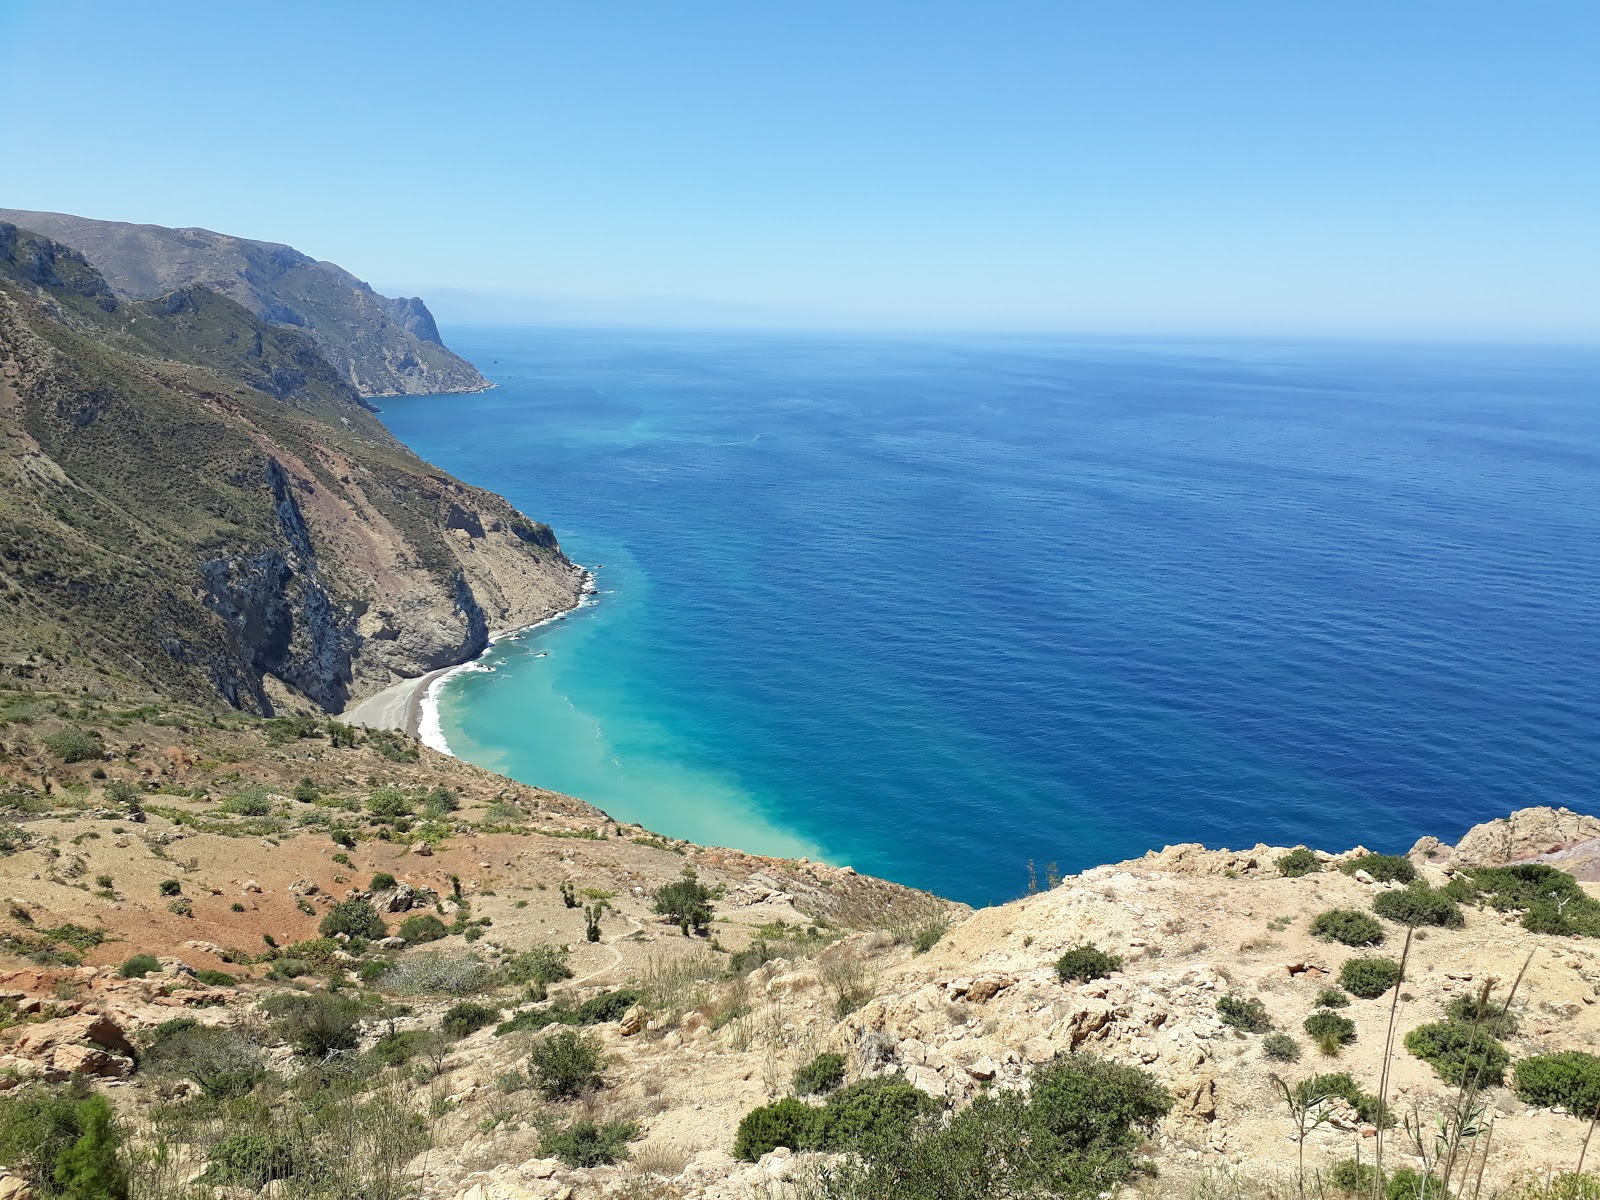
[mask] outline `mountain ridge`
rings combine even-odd
[[[123,300],[151,299],[198,284],[229,297],[267,323],[304,333],[362,397],[476,391],[492,386],[480,373],[444,345],[431,312],[419,297],[386,298],[337,264],[317,260],[285,244],[242,238],[197,227],[180,228],[102,220],[44,211],[0,209],[0,219],[77,250],[105,279],[113,294]]]
[[[120,299],[82,254],[14,225],[0,223],[0,594],[10,606],[0,652],[13,671],[119,677],[161,693],[197,700],[211,693],[257,713],[309,704],[331,713],[398,680],[476,657],[490,630],[534,622],[577,604],[584,574],[562,555],[552,533],[496,496],[461,483],[417,458],[376,420],[369,405],[305,335],[263,321],[229,298],[197,284],[148,300]]]

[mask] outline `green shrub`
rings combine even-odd
[[[296,1173],[295,1146],[289,1138],[281,1133],[258,1130],[250,1130],[227,1135],[210,1148],[207,1157],[208,1166],[201,1179],[210,1184],[258,1191],[271,1181],[289,1178]]]
[[[1312,851],[1303,847],[1299,847],[1277,858],[1275,864],[1281,875],[1291,878],[1295,878],[1321,871],[1322,863],[1319,857]]]
[[[321,798],[321,792],[310,777],[303,777],[297,785],[293,793],[294,800],[301,803],[314,803]]]
[[[313,969],[310,963],[302,959],[291,957],[281,957],[273,961],[268,972],[269,977],[275,980],[291,980],[311,974]]]
[[[375,1060],[383,1066],[393,1067],[402,1065],[418,1054],[426,1051],[437,1043],[440,1035],[434,1032],[425,1030],[390,1031],[380,1036],[370,1052]]]
[[[950,927],[950,921],[947,915],[942,915],[924,923],[917,928],[911,939],[912,950],[914,954],[922,954],[932,949],[943,937]]]
[[[212,987],[234,987],[238,982],[236,977],[226,972],[211,968],[203,968],[196,971],[196,979],[200,982]]]
[[[165,897],[177,896],[181,894],[182,888],[180,881],[173,879],[162,880],[158,885],[159,894]]]
[[[413,808],[402,791],[395,788],[384,787],[376,789],[370,794],[366,804],[367,811],[375,818],[381,820],[394,820],[412,815]]]
[[[270,814],[271,806],[264,789],[246,789],[223,800],[218,806],[219,811],[247,817],[263,817]]]
[[[22,1094],[10,1094],[0,1106],[0,1160],[31,1184],[35,1193],[50,1200],[128,1200],[128,1181],[116,1155],[122,1139],[109,1103],[99,1094],[82,1099],[69,1090],[34,1089]]]
[[[1308,1108],[1320,1100],[1339,1098],[1351,1106],[1363,1122],[1388,1128],[1396,1124],[1393,1114],[1385,1109],[1376,1095],[1362,1091],[1348,1072],[1332,1072],[1313,1076],[1299,1082],[1294,1088],[1298,1102]]]
[[[137,954],[125,960],[119,969],[119,975],[123,978],[143,978],[152,973],[162,971],[162,966],[158,959],[148,954]]]
[[[42,739],[43,746],[51,754],[64,763],[76,763],[100,758],[104,752],[104,746],[100,739],[88,731],[70,727],[53,732]]]
[[[1373,999],[1383,995],[1400,983],[1402,972],[1398,961],[1382,957],[1359,957],[1345,961],[1340,972],[1340,984],[1351,994],[1364,999]]]
[[[828,1195],[835,1200],[990,1200],[998,1196],[1054,1196],[1084,1198],[1112,1192],[1143,1168],[1135,1155],[1143,1138],[1171,1108],[1173,1098],[1145,1072],[1081,1055],[1065,1056],[1036,1068],[1030,1091],[986,1092],[943,1125],[927,1114],[893,1132],[864,1140],[831,1178]]]
[[[500,978],[511,985],[537,984],[546,987],[562,980],[572,977],[573,973],[568,965],[569,952],[566,947],[547,944],[536,944],[506,961],[500,969]]]
[[[209,1098],[222,1099],[246,1095],[267,1075],[260,1047],[238,1030],[196,1025],[191,1019],[180,1018],[158,1027],[153,1040],[141,1056],[140,1070],[192,1080]]]
[[[858,1148],[871,1139],[901,1136],[921,1119],[936,1114],[940,1106],[932,1098],[896,1074],[863,1079],[834,1091],[824,1106],[818,1127],[819,1147],[839,1151]]]
[[[336,1051],[353,1049],[359,1043],[359,1023],[366,1007],[355,999],[331,993],[280,992],[267,997],[262,1003],[263,1010],[274,1019],[273,1031],[279,1039],[289,1044],[300,1057],[321,1059]]]
[[[319,931],[322,936],[329,937],[342,933],[348,936],[376,940],[386,936],[387,928],[383,920],[371,903],[365,899],[356,898],[337,902],[323,917],[319,925]]]
[[[143,797],[143,790],[132,782],[118,779],[109,781],[104,787],[104,794],[107,801],[124,806],[138,806]]]
[[[1270,1060],[1282,1062],[1296,1062],[1303,1056],[1299,1043],[1289,1033],[1272,1033],[1262,1040],[1262,1048],[1264,1055]]]
[[[398,935],[409,944],[421,944],[442,939],[448,935],[449,930],[439,918],[431,914],[420,914],[408,917],[401,923],[397,931]]]
[[[1580,935],[1600,937],[1600,902],[1587,894],[1570,874],[1544,864],[1524,864],[1510,867],[1481,868],[1461,873],[1453,880],[1449,888],[1457,898],[1465,900],[1485,900],[1499,911],[1524,910],[1523,925],[1532,932],[1568,936]]]
[[[1517,1032],[1518,1018],[1503,1005],[1495,1003],[1492,997],[1486,998],[1481,992],[1454,996],[1445,1007],[1447,1020],[1476,1025],[1498,1038],[1509,1037]]]
[[[699,882],[693,868],[685,867],[680,880],[657,889],[654,895],[654,906],[657,913],[668,917],[677,923],[682,933],[687,937],[692,930],[701,932],[712,920],[711,891]]]
[[[1592,1119],[1600,1112],[1600,1057],[1583,1051],[1564,1051],[1531,1056],[1518,1061],[1513,1071],[1513,1090],[1519,1098],[1531,1104],[1543,1106],[1561,1106],[1579,1118]]]
[[[737,1159],[753,1162],[780,1146],[794,1150],[815,1149],[819,1143],[821,1110],[792,1097],[787,1097],[774,1103],[751,1110],[740,1122],[736,1132],[733,1153]]]
[[[562,1030],[535,1044],[529,1052],[530,1074],[535,1086],[546,1099],[564,1099],[581,1097],[598,1089],[603,1081],[601,1073],[602,1053],[599,1043],[572,1030]]]
[[[1259,998],[1247,999],[1228,993],[1217,1000],[1216,1009],[1222,1021],[1230,1027],[1249,1033],[1259,1033],[1269,1031],[1273,1026],[1265,1005]]]
[[[1377,882],[1397,882],[1409,884],[1417,878],[1416,868],[1408,858],[1401,856],[1373,854],[1367,854],[1341,864],[1340,870],[1347,874],[1353,874],[1358,870],[1363,870]]]
[[[377,872],[371,877],[368,887],[368,891],[378,892],[396,889],[398,881],[395,876],[388,872]]]
[[[794,1091],[799,1095],[821,1094],[833,1091],[843,1083],[846,1065],[844,1055],[828,1052],[820,1054],[796,1070],[793,1077]]]
[[[1402,1168],[1383,1178],[1383,1186],[1379,1194],[1383,1200],[1442,1200],[1443,1189],[1439,1180],[1431,1175],[1425,1178],[1410,1168]],[[1329,1180],[1333,1187],[1346,1195],[1365,1197],[1373,1195],[1375,1185],[1378,1181],[1378,1170],[1374,1165],[1347,1158],[1335,1164],[1330,1173]]]
[[[457,1040],[466,1036],[495,1022],[500,1014],[498,1009],[472,1001],[460,1001],[448,1009],[441,1019],[441,1031],[446,1037]]]
[[[1454,1085],[1470,1084],[1482,1087],[1498,1086],[1502,1083],[1505,1069],[1509,1064],[1509,1055],[1500,1041],[1483,1029],[1452,1021],[1421,1025],[1405,1035],[1404,1043],[1408,1051],[1432,1065],[1439,1077],[1447,1083]]]
[[[601,1124],[587,1120],[578,1120],[563,1129],[541,1133],[540,1150],[541,1155],[558,1157],[568,1167],[585,1168],[612,1164],[630,1158],[627,1143],[640,1135],[639,1126],[630,1122],[613,1122]]]
[[[1369,914],[1354,909],[1333,909],[1320,914],[1312,921],[1311,930],[1313,934],[1325,940],[1337,941],[1352,947],[1374,946],[1381,943],[1385,936],[1382,926]]]
[[[1343,1016],[1327,1010],[1317,1010],[1304,1021],[1304,1029],[1324,1054],[1336,1054],[1340,1048],[1356,1040],[1356,1028],[1354,1022]]]
[[[1313,1003],[1319,1007],[1340,1008],[1347,1007],[1350,1002],[1349,995],[1337,988],[1328,987],[1320,990]]]
[[[1456,901],[1443,890],[1433,888],[1421,880],[1403,889],[1381,893],[1373,899],[1373,910],[1381,916],[1403,925],[1460,928],[1464,923],[1464,918]]]
[[[1085,982],[1107,977],[1112,973],[1122,970],[1123,958],[1102,951],[1090,942],[1064,952],[1056,964],[1058,978],[1063,981]]]

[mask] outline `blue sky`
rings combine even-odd
[[[420,292],[451,313],[457,290],[536,297],[526,310],[553,317],[650,312],[693,319],[848,326],[1600,338],[1600,3],[1159,3],[715,2],[126,4],[0,0],[0,111],[8,115],[0,204],[218,230],[290,243],[388,288]]]

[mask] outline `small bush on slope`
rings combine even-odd
[[[1513,1089],[1518,1097],[1528,1103],[1544,1106],[1561,1106],[1580,1118],[1591,1118],[1600,1112],[1600,1057],[1583,1051],[1566,1051],[1527,1057],[1518,1061],[1513,1071]]]
[[[1122,970],[1123,958],[1102,951],[1090,942],[1066,951],[1057,962],[1058,977],[1063,981],[1087,982],[1095,979],[1108,977],[1111,973]]]
[[[1354,1022],[1338,1014],[1324,1010],[1319,1010],[1308,1017],[1304,1023],[1304,1030],[1316,1043],[1320,1051],[1327,1055],[1337,1054],[1341,1047],[1357,1040]]]
[[[1142,1169],[1135,1155],[1143,1139],[1172,1107],[1172,1096],[1144,1071],[1089,1057],[1064,1055],[1036,1069],[1029,1092],[986,1092],[942,1126],[926,1116],[897,1135],[861,1141],[855,1153],[824,1172],[818,1194],[827,1200],[988,1200],[1000,1196],[1051,1196],[1087,1199],[1113,1190]]]
[[[844,1056],[836,1053],[822,1053],[796,1070],[793,1077],[794,1090],[799,1095],[820,1094],[830,1092],[839,1087],[843,1082],[846,1064]]]
[[[1407,857],[1391,855],[1367,854],[1341,864],[1340,870],[1349,875],[1361,869],[1378,882],[1397,882],[1409,884],[1417,878],[1416,868]]]
[[[598,1089],[603,1082],[601,1071],[603,1056],[599,1043],[572,1030],[562,1030],[535,1044],[529,1052],[530,1074],[537,1088],[546,1099],[554,1100],[579,1098]]]
[[[1322,939],[1336,941],[1352,947],[1364,947],[1379,945],[1385,937],[1382,925],[1369,914],[1353,909],[1333,909],[1320,914],[1312,921],[1311,932]]]
[[[1290,878],[1297,878],[1312,873],[1319,872],[1322,868],[1321,860],[1315,853],[1301,846],[1277,858],[1275,864],[1281,875]]]
[[[630,1122],[610,1122],[601,1124],[588,1120],[577,1120],[566,1128],[542,1133],[540,1139],[540,1154],[557,1157],[567,1166],[581,1168],[609,1165],[630,1158],[627,1143],[640,1135],[639,1126]]]
[[[1432,1065],[1442,1081],[1454,1085],[1499,1086],[1503,1081],[1505,1069],[1509,1063],[1509,1054],[1501,1043],[1485,1030],[1456,1022],[1441,1022],[1418,1026],[1405,1036],[1404,1043],[1408,1051]]]
[[[1222,1021],[1231,1027],[1247,1033],[1259,1033],[1269,1031],[1273,1026],[1265,1005],[1259,998],[1246,999],[1229,993],[1218,999],[1216,1009]]]
[[[1401,966],[1396,960],[1380,957],[1361,957],[1348,960],[1342,965],[1340,973],[1340,984],[1350,993],[1364,999],[1373,999],[1383,995],[1396,985],[1401,977]]]
[[[1432,888],[1423,881],[1416,881],[1404,889],[1380,893],[1373,901],[1373,910],[1380,916],[1407,926],[1436,926],[1450,928],[1459,928],[1464,925],[1464,918],[1457,904],[1446,891]]]

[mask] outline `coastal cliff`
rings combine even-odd
[[[122,300],[147,300],[199,285],[234,301],[267,324],[304,334],[341,377],[362,397],[477,391],[490,386],[478,370],[444,346],[433,317],[420,298],[386,298],[337,265],[315,260],[289,246],[224,235],[205,230],[95,220],[67,214],[0,209],[0,218],[77,250],[104,278],[113,295]]]
[[[80,253],[16,225],[0,224],[0,604],[6,605],[0,652],[10,672],[39,679],[131,682],[155,694],[201,699],[210,694],[260,714],[310,705],[331,713],[400,679],[470,659],[486,646],[489,629],[532,623],[577,604],[585,577],[561,552],[549,527],[527,519],[499,497],[462,483],[422,462],[388,433],[355,388],[306,335],[273,324],[198,283],[143,301],[120,297]]]

